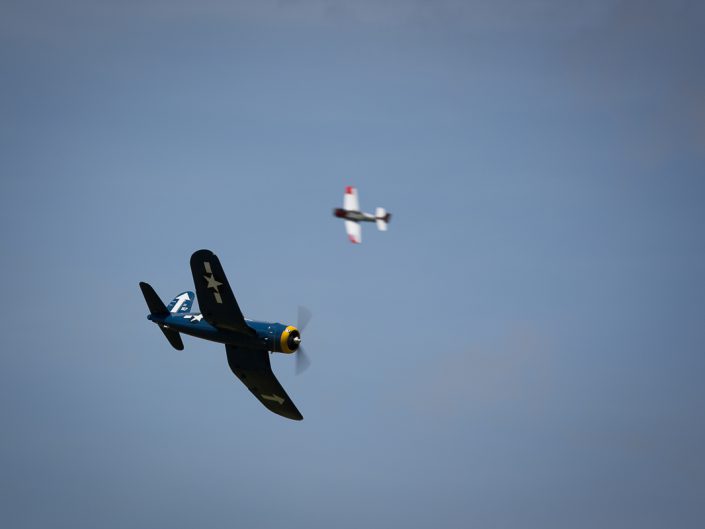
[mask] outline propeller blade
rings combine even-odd
[[[303,373],[309,366],[311,362],[308,356],[303,348],[300,346],[296,353],[296,375]]]
[[[297,327],[301,333],[311,320],[312,314],[310,310],[305,307],[300,305],[298,309]]]

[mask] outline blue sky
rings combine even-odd
[[[1,269],[7,309],[1,323],[0,523],[8,527],[381,527],[701,527],[705,518],[704,315],[703,163],[705,159],[705,11],[695,2],[515,2],[227,2],[223,1],[73,2],[67,6],[41,0],[3,3],[0,24]],[[174,351],[147,318],[138,282],[149,281],[165,300],[192,286],[188,257],[200,247],[217,252],[247,317],[294,323],[298,303],[315,313],[303,339],[314,364],[296,377],[292,358],[275,354],[272,367],[306,419],[299,424],[268,413],[230,373],[222,346],[185,337],[185,351]],[[386,207],[393,215],[388,234],[366,227],[362,246],[351,245],[332,213],[349,183],[359,188],[362,208]]]

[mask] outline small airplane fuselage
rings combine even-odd
[[[374,222],[376,221],[376,217],[373,215],[359,211],[352,210],[348,210],[341,208],[336,208],[333,210],[333,214],[335,217],[353,221]]]
[[[242,333],[217,328],[206,321],[201,313],[189,313],[185,314],[173,314],[163,315],[151,314],[146,317],[162,328],[171,329],[181,333],[216,342],[252,349],[264,349],[275,352],[292,353],[298,349],[301,340],[299,331],[296,327],[275,322],[264,322],[245,319],[247,325],[257,333],[253,336],[249,336]]]

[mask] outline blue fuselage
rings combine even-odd
[[[207,322],[200,313],[186,313],[188,314],[148,315],[148,319],[152,321],[161,327],[173,330],[196,337],[220,343],[250,348],[289,353],[294,349],[291,345],[287,346],[287,340],[292,332],[299,333],[294,327],[275,322],[264,322],[245,319],[247,325],[256,332],[251,336],[242,333],[219,329]]]

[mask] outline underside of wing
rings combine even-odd
[[[217,328],[252,335],[256,334],[254,330],[247,325],[217,256],[208,250],[199,250],[192,255],[190,263],[199,304],[204,319]]]
[[[343,209],[351,211],[360,211],[358,193],[356,188],[352,186],[347,186],[345,191],[343,205]]]
[[[302,420],[303,417],[282,387],[272,371],[268,351],[264,350],[239,348],[230,345],[226,345],[228,363],[232,371],[238,378],[264,406],[274,413],[293,420]]]
[[[361,226],[358,222],[354,221],[346,220],[345,222],[345,226],[348,237],[352,243],[356,243],[357,244],[361,243]]]

